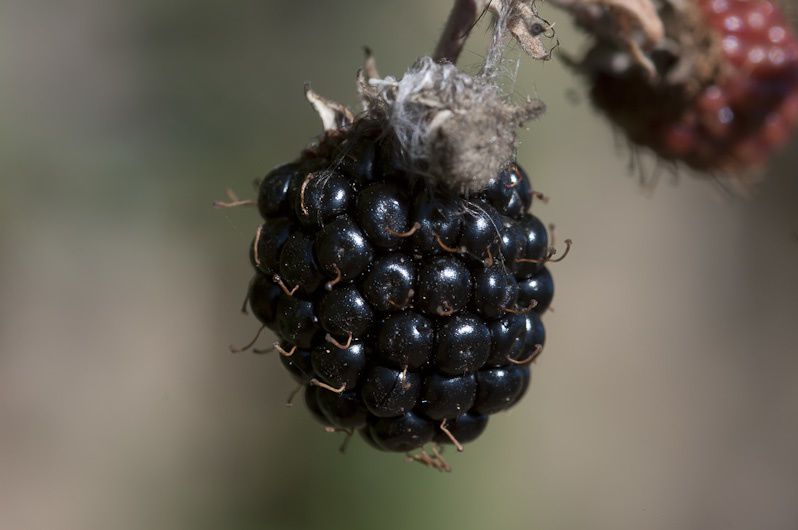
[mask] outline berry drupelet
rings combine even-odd
[[[280,338],[275,347],[283,365],[298,384],[306,387],[305,400],[314,417],[333,430],[359,431],[369,444],[384,451],[411,451],[431,442],[461,445],[477,438],[485,429],[489,416],[515,405],[528,388],[531,363],[541,351],[546,335],[540,318],[553,297],[553,280],[545,264],[553,255],[545,225],[529,211],[534,197],[527,173],[514,161],[501,168],[483,191],[465,194],[444,189],[410,172],[398,170],[388,136],[375,133],[374,124],[325,135],[316,147],[305,151],[298,160],[274,169],[261,180],[257,204],[263,219],[249,251],[255,272],[247,299],[253,314]]]

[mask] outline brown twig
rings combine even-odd
[[[490,0],[456,0],[449,16],[445,27],[432,57],[438,62],[448,61],[452,63],[456,62],[463,48],[465,42],[473,26],[490,4]]]

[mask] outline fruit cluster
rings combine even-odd
[[[676,15],[663,12],[670,43],[678,42],[688,27],[691,45],[681,47],[675,56],[665,47],[650,54],[658,72],[654,81],[641,67],[620,72],[605,68],[593,73],[592,97],[596,104],[624,129],[633,142],[649,147],[666,159],[680,160],[699,170],[738,170],[763,165],[774,150],[786,143],[798,119],[798,42],[777,5],[770,0],[701,0],[688,4]],[[685,78],[673,82],[685,73]]]
[[[461,444],[474,440],[484,431],[489,415],[510,408],[525,394],[530,378],[530,365],[545,344],[545,330],[540,318],[553,297],[553,281],[545,265],[553,256],[546,227],[528,211],[535,195],[525,172],[515,162],[502,169],[483,192],[467,197],[441,189],[431,189],[427,180],[399,169],[391,142],[371,127],[328,133],[319,145],[304,152],[298,160],[271,171],[260,183],[257,205],[263,219],[251,247],[251,261],[256,270],[247,296],[252,313],[281,339],[275,346],[283,364],[297,382],[305,387],[306,404],[318,421],[331,428],[360,433],[371,445],[382,450],[407,452],[430,442]]]

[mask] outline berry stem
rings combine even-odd
[[[492,0],[455,0],[454,5],[450,13],[445,27],[436,47],[433,57],[437,62],[456,62],[463,48],[465,42],[473,26],[479,19],[490,4]]]

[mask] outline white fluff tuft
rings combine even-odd
[[[450,63],[437,63],[429,57],[423,57],[416,62],[398,82],[392,78],[370,80],[362,95],[367,107],[367,114],[385,123],[394,136],[402,158],[409,170],[422,174],[435,184],[467,193],[483,190],[500,168],[514,157],[516,130],[522,123],[543,112],[543,103],[530,100],[519,106],[509,103],[497,85],[485,77],[468,75]]]

